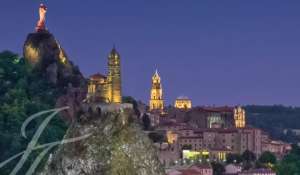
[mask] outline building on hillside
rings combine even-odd
[[[218,129],[180,129],[174,132],[178,134],[177,138],[178,142],[177,143],[179,146],[179,150],[188,150],[201,153],[204,151],[209,153],[208,158],[215,159],[221,161],[226,159],[226,154],[231,153],[242,154],[244,151],[249,150],[256,154],[257,156],[261,155],[262,151],[261,136],[261,130],[254,128],[243,128],[237,129],[239,128],[226,129],[220,128]]]
[[[182,168],[167,170],[167,175],[213,175],[213,170],[210,164],[197,164],[199,165],[194,165],[186,168]]]
[[[122,101],[121,78],[121,70],[120,55],[114,47],[111,51],[108,57],[108,75],[106,76],[102,75],[98,73],[89,77],[87,99],[88,102],[96,102],[117,103],[121,103]]]
[[[181,97],[178,97],[175,101],[174,107],[180,109],[186,109],[184,110],[192,108],[192,102],[188,97],[184,96],[179,96]]]
[[[152,85],[150,95],[149,107],[150,111],[156,111],[163,112],[164,107],[163,92],[162,88],[161,79],[157,71],[156,69],[156,71],[152,78]]]
[[[276,175],[276,172],[272,171],[274,170],[266,169],[253,169],[251,170],[243,171],[237,174],[240,175]]]
[[[245,119],[246,119],[245,114],[245,110],[240,107],[230,107],[224,106],[226,107],[197,107],[193,108],[186,112],[185,116],[184,117],[189,119],[189,122],[193,127],[198,128],[241,128],[245,127],[246,124]]]
[[[278,158],[282,158],[285,155],[292,149],[290,144],[280,141],[272,140],[263,140],[262,143],[262,152],[266,152],[267,151],[272,153],[278,157]]]
[[[147,113],[147,114],[149,117],[151,126],[154,127],[158,126],[159,125],[161,116],[160,113]]]
[[[180,151],[178,150],[178,146],[177,144],[161,143],[156,143],[154,144],[158,149],[158,157],[160,161],[165,167],[169,167],[175,164],[175,162],[179,160],[180,158]]]

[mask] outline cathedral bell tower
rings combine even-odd
[[[107,90],[108,101],[112,103],[120,103],[122,102],[121,85],[121,76],[120,59],[120,55],[116,50],[114,46],[108,57],[108,72],[107,81],[108,85]]]
[[[155,110],[163,112],[164,104],[162,90],[161,79],[157,71],[156,69],[156,71],[152,78],[152,86],[151,90],[149,106],[150,106],[150,111],[155,111]]]

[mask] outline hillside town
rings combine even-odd
[[[242,165],[233,160],[233,163],[226,164],[228,157],[234,155],[243,155],[246,151],[252,154],[257,158],[266,152],[276,155],[276,159],[280,159],[291,150],[291,145],[279,140],[273,140],[269,135],[261,129],[247,125],[246,120],[246,113],[242,106],[192,106],[192,100],[185,96],[179,96],[175,101],[173,105],[166,108],[163,95],[162,81],[157,69],[152,78],[152,83],[150,93],[149,105],[139,101],[138,107],[140,114],[139,118],[142,123],[149,120],[149,125],[145,129],[154,142],[158,152],[159,159],[169,173],[169,175],[178,174],[186,175],[191,174],[212,175],[212,169],[211,162],[217,162],[225,165],[225,173],[229,174],[246,175],[253,175],[258,173],[264,175],[272,175],[275,173],[270,169],[264,168],[242,171]],[[120,55],[114,46],[108,57],[108,77],[99,73],[90,76],[88,91],[88,99],[93,99],[99,102],[116,103],[120,103],[121,86],[120,63]],[[116,97],[112,94],[117,94]]]
[[[300,157],[300,146],[281,137],[275,137],[263,127],[249,122],[247,106],[237,104],[232,106],[200,105],[194,104],[193,97],[179,96],[170,104],[165,100],[163,83],[167,81],[156,69],[152,77],[143,77],[149,80],[149,87],[146,91],[149,96],[148,102],[134,99],[135,97],[125,95],[122,82],[122,56],[114,44],[106,59],[106,73],[94,73],[86,78],[69,58],[59,42],[47,28],[45,23],[47,8],[45,4],[39,4],[39,18],[34,32],[28,34],[23,47],[23,58],[8,51],[0,52],[0,62],[1,98],[0,119],[1,138],[5,143],[0,143],[0,159],[7,159],[0,163],[0,173],[9,174],[33,174],[36,170],[39,175],[71,175],[82,174],[93,175],[97,174],[130,175],[285,175],[285,171],[292,169],[287,175],[297,175],[299,171]],[[285,135],[300,136],[300,130],[295,127],[289,128],[282,126],[278,131]],[[30,121],[50,112],[54,112],[43,121]],[[18,157],[22,157],[15,167],[5,166]],[[11,154],[26,147],[28,141],[27,150],[21,152],[10,158]],[[28,159],[27,165],[24,163],[34,150],[40,150]],[[23,136],[18,136],[19,125]],[[26,135],[27,131],[32,138],[31,142]],[[56,114],[60,117],[50,122]],[[49,128],[45,129],[47,124]]]

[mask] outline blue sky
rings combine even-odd
[[[21,54],[23,43],[28,33],[33,32],[38,16],[38,7],[40,2],[45,3],[48,7],[47,20],[46,24],[50,32],[54,34],[73,62],[78,65],[85,76],[98,72],[106,73],[107,56],[114,43],[121,55],[122,67],[123,89],[124,94],[133,96],[138,99],[148,102],[151,84],[151,77],[157,67],[161,76],[164,90],[164,94],[167,104],[173,104],[174,99],[178,96],[183,95],[190,97],[195,105],[275,104],[294,105],[300,106],[300,48],[300,1],[292,0],[288,1],[272,0],[185,0],[112,0],[108,1],[100,0],[91,0],[83,1],[75,0],[53,1],[32,1],[2,0],[0,7],[0,50],[8,49]]]

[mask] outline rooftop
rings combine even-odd
[[[262,168],[260,169],[254,169],[246,171],[241,172],[243,173],[274,173],[274,171],[270,169],[266,169]]]
[[[95,74],[90,76],[90,79],[96,80],[99,79],[106,79],[107,77],[106,76],[99,73],[97,73]]]

